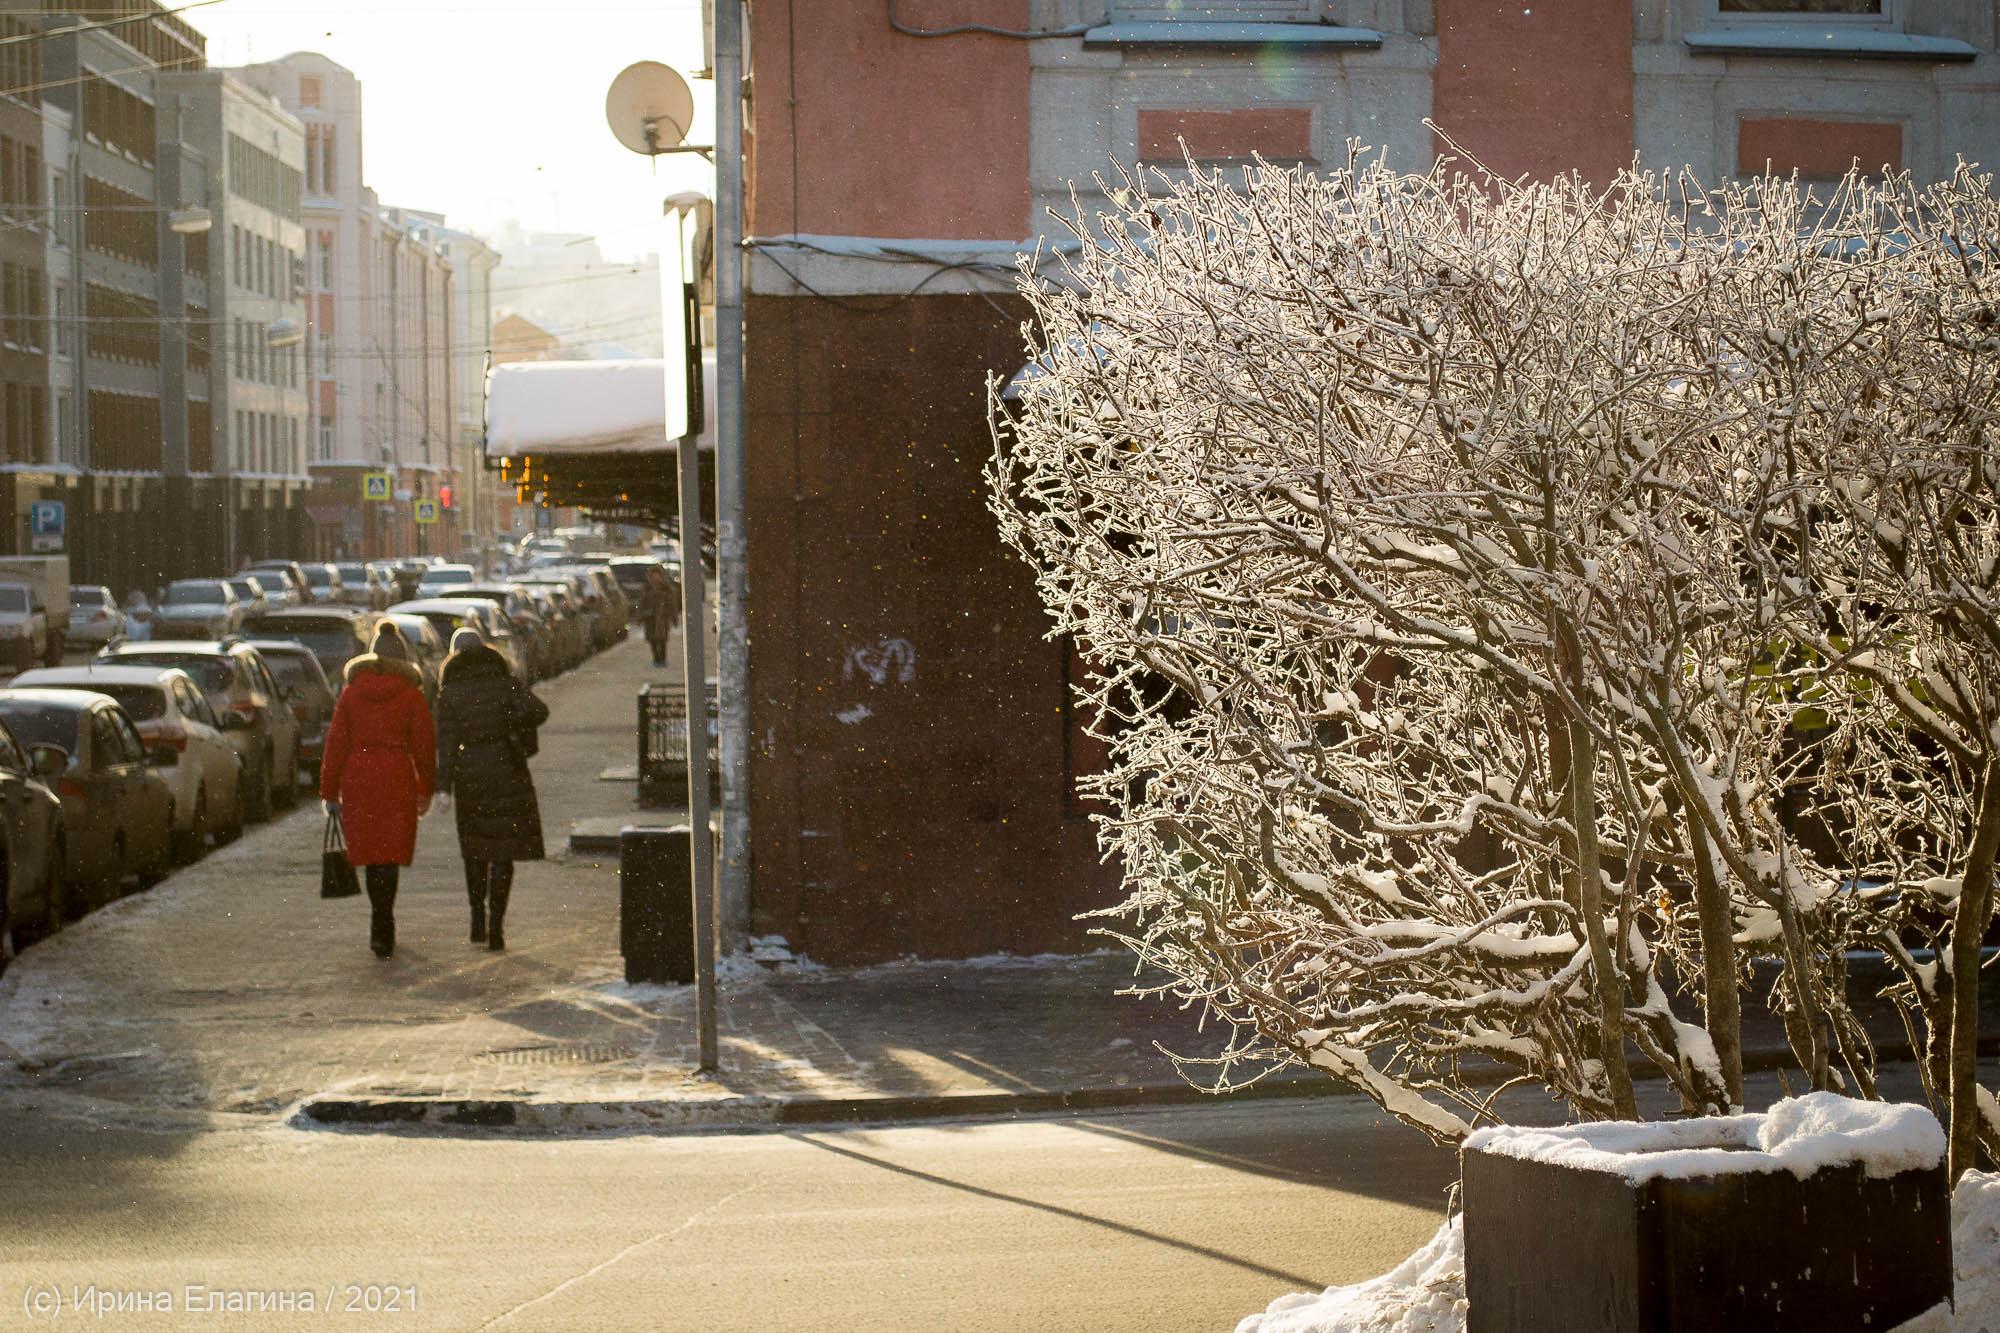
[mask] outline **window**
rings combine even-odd
[[[1113,0],[1112,15],[1115,20],[1138,21],[1182,20],[1187,21],[1271,22],[1315,22],[1333,17],[1325,0]]]
[[[68,317],[71,306],[70,289],[68,283],[57,282],[54,289],[52,316],[54,320],[55,344],[58,354],[67,357],[75,355],[75,332],[73,323]]]
[[[323,192],[331,194],[336,190],[335,153],[335,135],[333,126],[327,126],[322,149]]]
[[[301,76],[299,83],[299,103],[302,107],[317,108],[321,105],[322,83],[320,78],[312,76]]]
[[[318,421],[318,458],[323,461],[331,459],[334,454],[334,423],[332,419],[323,417]]]
[[[317,252],[318,262],[318,288],[322,291],[331,291],[333,287],[333,232],[320,232]]]
[[[1844,16],[1883,17],[1888,0],[1717,0],[1717,12],[1723,15]]]
[[[231,280],[240,286],[245,284],[245,274],[243,232],[239,224],[231,224]]]

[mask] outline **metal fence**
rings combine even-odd
[[[689,712],[685,692],[679,684],[655,683],[641,687],[638,696],[638,788],[642,804],[680,805],[686,798]],[[712,680],[706,693],[706,741],[711,794],[719,788],[719,753],[716,697]]]

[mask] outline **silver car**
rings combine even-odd
[[[218,640],[237,631],[242,619],[242,603],[229,583],[220,579],[181,579],[169,585],[155,614],[152,633],[155,639]]]
[[[127,617],[108,587],[97,585],[72,585],[70,592],[70,625],[66,640],[69,645],[77,647],[101,648],[113,638],[127,634]]]

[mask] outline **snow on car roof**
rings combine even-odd
[[[160,684],[169,676],[185,674],[180,667],[166,666],[79,665],[56,668],[41,668],[23,672],[13,678],[12,684],[20,689],[48,685],[100,682],[109,685],[145,685]]]

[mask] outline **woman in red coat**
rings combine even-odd
[[[413,860],[418,819],[429,810],[435,782],[436,761],[433,723],[407,643],[392,623],[378,629],[369,654],[351,660],[327,735],[319,791],[329,813],[339,813],[350,863],[362,868],[371,908],[370,946],[378,958],[388,958],[394,949],[394,909],[399,869]]]

